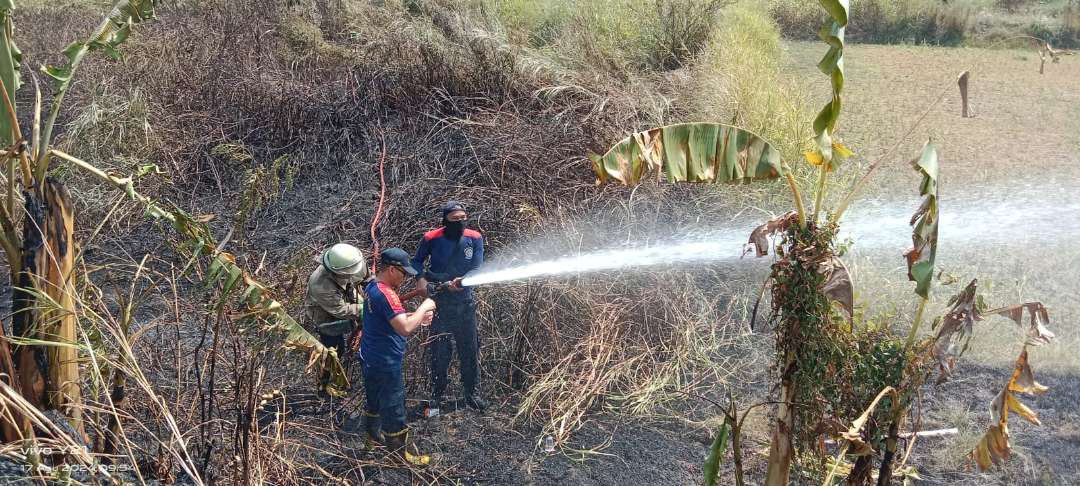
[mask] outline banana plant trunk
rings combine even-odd
[[[48,177],[39,191],[26,191],[26,217],[23,230],[22,267],[13,296],[13,331],[16,336],[27,341],[14,347],[14,359],[23,395],[30,403],[44,410],[55,409],[67,416],[73,428],[84,435],[82,420],[74,297],[74,221],[70,197],[64,185]]]
[[[890,486],[891,482],[894,460],[895,462],[897,447],[899,423],[903,414],[897,414],[890,423],[889,426],[885,451],[880,466],[877,486]]]
[[[788,358],[781,384],[780,402],[778,406],[777,415],[771,441],[765,486],[785,486],[789,484],[790,466],[793,453],[793,439],[792,434],[794,422],[794,412],[791,402],[795,394],[795,384],[791,377],[791,364],[792,360]]]

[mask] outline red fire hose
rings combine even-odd
[[[379,162],[380,188],[379,200],[370,228],[370,235],[372,243],[372,257],[371,274],[377,273],[377,266],[379,262],[379,246],[376,234],[376,230],[381,218],[383,208],[385,199],[385,170],[386,146],[384,133],[381,128],[378,129],[380,138],[381,150]],[[351,354],[355,354],[359,349],[362,332],[362,326],[358,326],[354,332],[350,339],[350,344]]]

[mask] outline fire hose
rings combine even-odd
[[[385,136],[380,126],[378,130],[380,135],[381,149],[379,163],[380,189],[379,202],[372,220],[370,228],[370,235],[372,243],[372,259],[371,274],[376,274],[379,257],[379,247],[376,235],[376,230],[381,218],[382,211],[385,200],[385,169],[386,149]],[[354,355],[359,352],[362,333],[362,322],[353,332],[349,340],[349,345],[350,355]]]

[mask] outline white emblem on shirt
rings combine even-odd
[[[464,249],[464,253],[465,259],[470,260],[472,259],[473,255],[473,249],[472,247],[468,247]]]

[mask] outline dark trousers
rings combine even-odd
[[[442,397],[447,385],[449,363],[455,347],[458,355],[464,393],[466,397],[474,395],[478,384],[478,343],[475,301],[439,300],[437,304],[437,310],[431,326],[431,331],[434,336],[431,346],[432,352],[432,400],[438,400]]]
[[[404,400],[405,396],[403,377],[401,369],[382,369],[374,367],[364,366],[363,373],[366,396],[366,405],[365,410],[368,416],[378,416],[383,432],[391,434],[405,429],[406,420]]]

